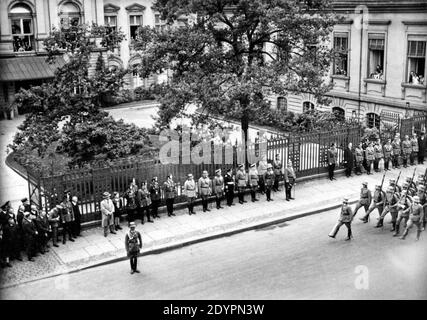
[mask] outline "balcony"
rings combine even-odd
[[[332,75],[331,78],[332,78],[332,82],[334,85],[334,89],[337,90],[342,90],[348,92],[349,90],[349,84],[350,78],[349,76],[341,75]]]
[[[426,103],[427,88],[427,84],[419,84],[405,83],[401,83],[401,89],[402,93],[401,98],[403,100],[411,100],[422,103]]]
[[[363,78],[364,83],[363,88],[364,86],[364,94],[375,96],[380,96],[384,97],[385,95],[386,80],[382,79],[369,78],[365,78],[364,80]]]

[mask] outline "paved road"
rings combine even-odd
[[[414,242],[414,229],[405,241],[392,237],[387,224],[384,230],[373,228],[373,219],[368,226],[357,220],[354,225],[354,241],[345,242],[346,231],[342,229],[335,240],[326,236],[338,217],[335,210],[296,220],[280,225],[202,243],[157,255],[146,256],[139,259],[141,274],[130,275],[127,261],[91,269],[66,276],[43,280],[6,289],[1,294],[4,299],[209,299],[427,299],[427,236],[424,232],[420,241]],[[358,281],[357,266],[364,272],[366,282]],[[370,285],[367,290],[356,289],[355,282]]]

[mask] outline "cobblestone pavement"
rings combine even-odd
[[[202,213],[200,205],[195,208],[196,215],[189,216],[186,209],[178,210],[175,217],[167,217],[163,215],[153,223],[146,223],[142,226],[137,219],[137,228],[142,234],[143,248],[142,253],[148,253],[154,250],[159,250],[189,242],[195,242],[204,238],[210,238],[244,229],[253,228],[257,226],[299,216],[311,211],[320,211],[340,204],[343,196],[349,196],[351,201],[357,200],[362,181],[367,181],[369,189],[373,190],[375,185],[381,183],[382,173],[377,173],[370,175],[354,176],[350,178],[338,176],[336,181],[332,182],[325,178],[297,183],[296,188],[296,200],[287,202],[283,191],[273,194],[274,202],[266,202],[264,195],[257,194],[260,201],[252,203],[249,196],[245,197],[248,202],[243,205],[238,204],[219,210],[213,207],[211,212]],[[59,248],[51,248],[50,252],[36,258],[36,262],[13,262],[13,268],[1,269],[3,273],[1,286],[12,286],[18,283],[29,281],[56,274],[78,270],[125,257],[124,240],[127,230],[126,223],[122,223],[123,230],[118,231],[116,235],[110,234],[104,238],[102,228],[94,228],[83,231],[81,236],[74,243],[68,242],[64,245],[60,244]],[[414,166],[402,170],[401,181],[407,176],[412,176]],[[397,177],[399,170],[395,169],[387,173],[385,184],[388,184],[388,179]],[[417,166],[417,173],[424,173],[426,166]]]

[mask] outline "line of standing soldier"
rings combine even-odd
[[[417,227],[416,240],[419,240],[421,232],[425,230],[426,224],[426,214],[427,208],[425,180],[424,175],[419,175],[415,183],[413,177],[407,177],[402,186],[398,186],[396,179],[389,179],[389,185],[384,193],[382,185],[376,185],[373,196],[368,187],[368,182],[363,182],[360,194],[360,198],[355,207],[354,214],[348,203],[348,198],[344,199],[339,220],[328,236],[335,238],[338,231],[344,223],[348,229],[348,234],[346,240],[350,240],[352,237],[351,224],[359,209],[365,208],[365,216],[359,219],[366,223],[369,221],[370,214],[375,210],[378,210],[378,222],[375,227],[382,228],[385,217],[390,213],[392,226],[391,229],[394,237],[399,236],[402,225],[403,227],[403,233],[399,238],[404,240],[413,226]]]

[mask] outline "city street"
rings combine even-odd
[[[130,275],[128,260],[71,274],[21,285],[3,290],[0,295],[2,299],[179,299],[427,299],[427,275],[426,271],[427,251],[426,232],[422,233],[420,241],[415,241],[415,230],[413,228],[405,241],[393,238],[387,218],[384,229],[374,229],[377,213],[372,213],[370,224],[363,224],[359,219],[363,214],[362,208],[353,222],[354,239],[349,242],[344,240],[346,236],[346,227],[342,228],[334,240],[327,236],[338,217],[339,209],[291,221],[287,223],[202,243],[156,255],[139,257],[140,274]]]

